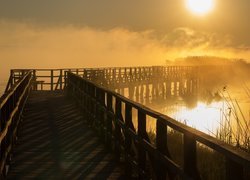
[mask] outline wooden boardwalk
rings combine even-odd
[[[131,96],[138,95],[147,97],[148,92],[140,80],[147,75],[152,76],[151,80],[160,77],[166,78],[160,73],[162,69],[169,69],[162,67],[152,67],[150,68],[133,68],[128,71],[114,68],[112,71],[103,69],[93,70],[83,70],[81,75],[78,70],[71,72],[59,68],[59,76],[55,69],[49,70],[50,74],[37,76],[36,70],[22,70],[16,73],[11,73],[5,93],[0,99],[0,179],[78,179],[126,179],[202,179],[206,173],[199,168],[203,158],[199,158],[199,153],[203,145],[222,156],[223,160],[220,171],[227,180],[244,179],[249,179],[250,154],[206,134],[183,124],[170,117],[148,108],[121,95],[124,90],[118,89],[121,94],[116,93],[112,88],[102,86],[106,81],[98,83],[96,79],[105,72],[110,82],[125,83],[131,86]],[[177,148],[182,151],[181,156],[183,163],[178,163],[170,149],[172,145],[168,143],[171,138],[169,128],[181,135],[180,144]],[[165,95],[171,88],[172,81],[167,78],[165,84],[156,84],[152,91],[151,96]],[[155,125],[155,138],[151,138],[149,131],[148,119]],[[207,164],[206,172],[218,172],[218,167]],[[44,85],[49,85],[51,92],[39,91],[40,84],[42,90]],[[187,92],[197,87],[191,78],[190,82],[194,87],[187,88]],[[51,79],[49,83],[41,81],[38,77]],[[63,89],[71,96],[72,100],[63,95]],[[164,72],[175,77],[173,70]],[[108,147],[109,151],[105,150],[103,143]],[[151,79],[145,78],[145,83]],[[100,141],[96,134],[102,137]],[[115,161],[111,151],[116,156]],[[78,101],[78,107],[74,103]],[[23,120],[20,127],[20,120]],[[91,76],[85,72],[90,72]],[[83,114],[77,109],[81,109]],[[95,129],[95,132],[90,129]]]
[[[21,124],[17,144],[14,149],[11,167],[7,177],[10,179],[79,179],[123,179],[122,174],[122,166],[115,161],[113,155],[107,152],[103,145],[93,131],[88,126],[84,120],[82,115],[72,101],[68,99],[60,92],[50,92],[32,91],[25,109],[23,122]]]

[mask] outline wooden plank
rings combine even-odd
[[[94,131],[91,130],[75,105],[74,102],[65,97],[62,92],[52,92],[48,91],[44,92],[34,91],[29,98],[24,116],[24,120],[19,131],[19,139],[14,152],[11,169],[8,175],[8,179],[26,179],[30,178],[41,179],[84,179],[88,177],[99,178],[105,179],[107,177],[116,175],[117,178],[121,178],[123,175],[122,167],[116,162],[114,156],[108,153],[105,149],[103,145],[96,136]]]

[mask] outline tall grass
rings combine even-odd
[[[249,119],[246,118],[237,100],[232,98],[229,92],[224,87],[224,90],[219,92],[222,98],[223,102],[227,103],[226,104],[225,109],[223,106],[222,112],[222,116],[220,122],[220,128],[217,130],[216,135],[217,138],[227,143],[242,149],[247,152],[250,152],[250,135],[249,128],[250,124]]]
[[[197,166],[201,179],[208,180],[219,180],[226,179],[226,161],[224,155],[217,152],[201,143],[197,143]],[[168,127],[167,140],[168,144],[167,148],[170,154],[170,158],[176,163],[180,166],[183,167],[184,163],[183,148],[184,139],[183,141],[183,134]],[[155,132],[150,131],[149,133],[148,131],[149,138],[152,144],[155,144]],[[250,169],[248,168],[249,169],[244,169],[244,179],[250,179]]]

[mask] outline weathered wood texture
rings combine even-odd
[[[85,179],[87,178],[112,179],[122,178],[122,167],[116,162],[111,154],[106,151],[103,145],[99,140],[94,131],[89,128],[79,110],[72,101],[68,99],[60,92],[51,92],[33,91],[26,106],[23,120],[19,131],[17,144],[14,149],[10,171],[8,174],[8,179]]]

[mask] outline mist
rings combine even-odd
[[[184,57],[192,55],[215,55],[230,58],[240,57],[248,60],[250,56],[250,49],[242,45],[236,47],[232,45],[233,38],[228,35],[212,34],[204,32],[197,32],[191,29],[183,27],[177,28],[163,34],[153,30],[141,31],[133,31],[127,28],[122,27],[118,27],[110,29],[100,29],[86,26],[80,27],[71,25],[49,26],[45,26],[27,22],[17,22],[5,20],[0,20],[0,79],[6,79],[10,69],[17,68],[63,68],[86,67],[98,67],[139,66],[164,65],[166,60],[173,60],[180,57]]]

